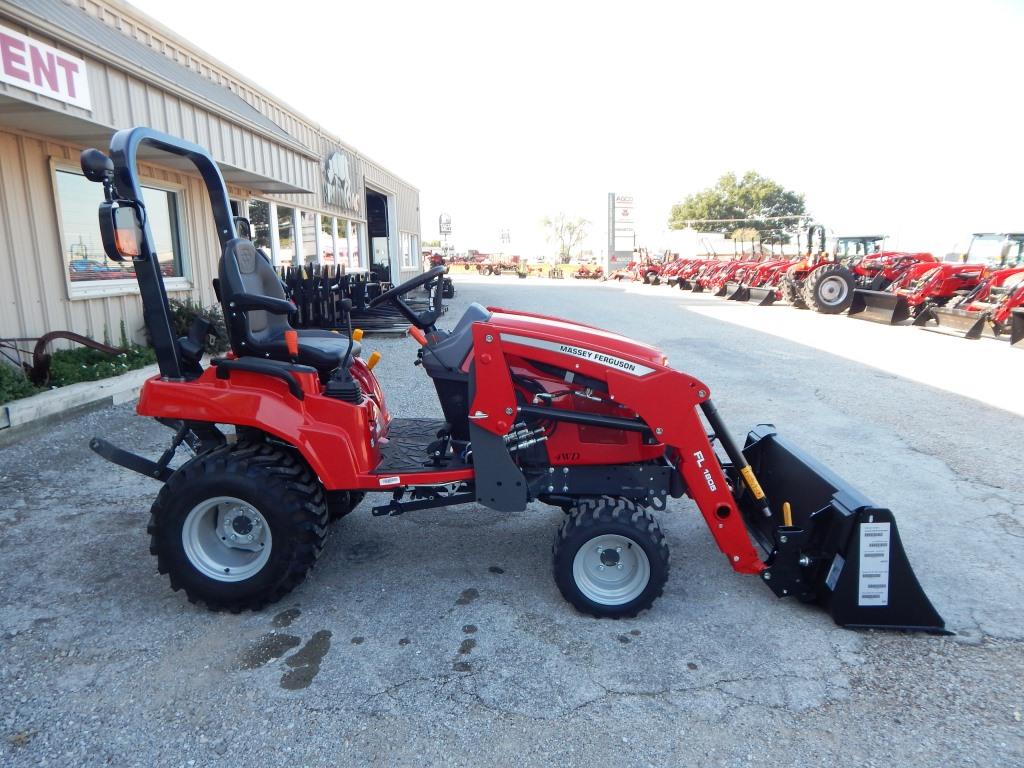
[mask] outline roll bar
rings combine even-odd
[[[208,193],[218,234],[221,250],[237,235],[224,180],[214,160],[206,150],[198,145],[146,127],[136,127],[116,132],[110,142],[109,159],[113,167],[98,165],[101,153],[96,150],[85,150],[82,154],[82,166],[88,178],[104,183],[106,201],[100,208],[101,230],[108,226],[112,208],[129,207],[134,208],[141,233],[140,253],[132,258],[143,304],[143,313],[162,378],[176,380],[184,378],[186,373],[198,375],[196,371],[185,371],[181,352],[175,335],[165,287],[148,220],[137,168],[137,153],[143,144],[190,160],[200,173]]]

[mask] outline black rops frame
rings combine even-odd
[[[207,189],[222,251],[229,242],[236,238],[236,231],[227,191],[220,171],[210,154],[201,146],[146,127],[119,130],[111,139],[109,156],[114,166],[113,182],[116,195],[114,202],[128,204],[144,212],[145,206],[137,169],[138,150],[143,144],[190,160],[197,168]],[[133,260],[143,306],[143,313],[162,377],[174,380],[183,379],[182,356],[173,328],[166,290],[155,250],[147,216],[142,215],[142,254]]]

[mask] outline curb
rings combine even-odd
[[[96,404],[119,404],[136,399],[144,382],[158,373],[158,366],[154,364],[118,376],[90,382],[82,382],[47,391],[0,406],[0,439],[6,438],[25,427],[67,412]]]

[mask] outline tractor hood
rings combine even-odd
[[[494,307],[487,307],[492,314],[490,323],[512,334],[552,341],[588,350],[595,350],[633,359],[638,362],[662,366],[667,364],[667,357],[657,348],[595,327],[572,322],[557,318]]]

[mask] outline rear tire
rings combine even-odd
[[[629,618],[650,607],[662,593],[669,574],[669,550],[655,517],[631,500],[611,496],[579,502],[562,524],[556,536],[553,548],[553,570],[556,583],[564,598],[579,611],[600,618]]]
[[[856,282],[849,270],[839,264],[830,264],[816,268],[805,280],[802,293],[805,302],[810,309],[823,314],[838,314],[848,310],[852,303]]]
[[[779,288],[782,300],[787,302],[796,308],[803,309],[807,308],[800,291],[801,285],[785,276],[780,283]]]
[[[323,550],[328,519],[327,508],[320,483],[298,456],[264,443],[242,443],[224,447],[199,456],[175,471],[154,502],[148,529],[151,539],[151,553],[157,557],[158,572],[168,575],[173,590],[184,590],[190,602],[202,601],[212,610],[257,610],[280,599],[301,583]]]

